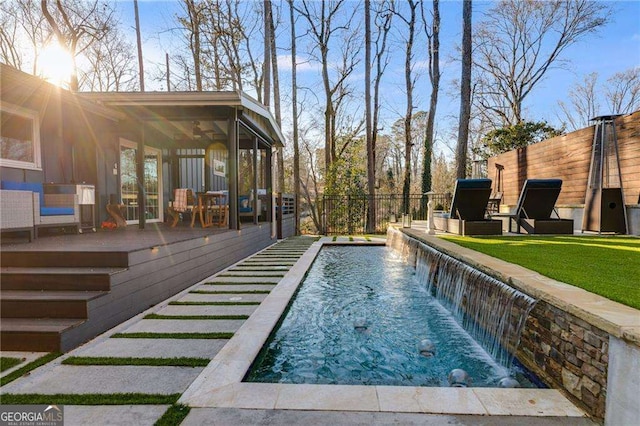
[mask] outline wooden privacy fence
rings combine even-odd
[[[564,181],[557,205],[584,205],[591,157],[591,151],[595,125],[563,135],[555,137],[526,147],[510,151],[488,159],[488,177],[494,179],[493,187],[496,191],[495,175],[497,166],[502,167],[503,193],[502,204],[515,205],[525,180],[531,178],[559,178]],[[640,110],[631,114],[619,117],[615,120],[623,187],[625,196],[625,204],[638,204],[640,196]]]
[[[347,234],[362,234],[366,232],[366,227],[368,211],[368,202],[371,196],[365,195],[360,196],[338,195],[324,195],[322,199],[323,211],[323,227],[326,235]],[[403,212],[402,194],[374,195],[375,211],[375,233],[385,233],[389,223],[401,220]],[[427,196],[420,194],[409,195],[409,212],[414,220],[427,220]],[[435,210],[448,210],[451,202],[451,194],[432,194],[433,206]]]

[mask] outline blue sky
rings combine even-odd
[[[599,72],[601,83],[617,72],[640,66],[640,0],[607,2],[614,10],[611,22],[596,35],[591,35],[566,50],[563,57],[570,61],[568,67],[551,70],[526,101],[524,106],[526,117],[535,120],[545,120],[555,125],[559,125],[557,101],[566,99],[566,94],[573,84],[580,81],[589,73]],[[455,59],[457,54],[455,48],[460,43],[462,2],[458,0],[443,0],[441,4],[441,62],[442,76],[440,98],[438,109],[439,132],[443,137],[456,120],[459,104],[452,81],[458,79],[460,74],[459,64]],[[139,0],[147,86],[150,90],[161,90],[159,83],[151,82],[150,77],[158,67],[164,65],[164,52],[171,53],[182,46],[168,30],[173,24],[174,15],[180,12],[180,4],[176,1]],[[384,118],[389,124],[399,118],[405,107],[403,82],[404,78],[403,59],[400,46],[395,46],[398,53],[389,66],[383,88]],[[118,6],[123,22],[134,42],[133,23],[133,1],[119,1]],[[420,109],[427,109],[429,98],[429,85],[425,74],[417,84],[415,105]],[[298,70],[300,85],[308,86],[319,80],[319,74],[313,66]],[[474,1],[473,13],[475,22],[483,18],[483,13],[492,6],[492,2]],[[282,92],[286,95],[290,86],[289,70],[282,68],[281,73]],[[274,5],[282,4],[285,23],[288,27],[288,4],[274,0]],[[288,28],[279,41],[279,47],[288,47]],[[417,60],[426,59],[426,50],[416,51]],[[360,69],[353,79],[361,78],[364,72]],[[351,7],[360,6],[360,2],[353,0]],[[281,55],[288,55],[285,50],[277,52]],[[304,46],[298,44],[299,55]]]

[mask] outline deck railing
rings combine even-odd
[[[324,195],[322,200],[324,215],[324,229],[326,235],[339,234],[358,234],[365,233],[368,213],[368,195],[359,196],[337,195]],[[402,208],[403,204],[402,194],[379,194],[374,196],[375,210],[375,233],[385,233],[389,222],[400,221],[404,212]],[[414,194],[409,196],[408,211],[413,220],[427,220],[427,206],[428,198],[422,194]],[[449,210],[451,199],[451,193],[437,193],[431,195],[434,210]]]

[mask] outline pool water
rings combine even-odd
[[[471,386],[497,386],[500,379],[510,375],[516,378],[522,387],[536,387],[527,377],[528,373],[517,367],[507,368],[499,364],[461,328],[449,312],[427,293],[427,284],[416,282],[415,269],[407,265],[399,255],[385,247],[357,247],[329,246],[322,249],[276,330],[272,334],[244,380],[254,382],[426,386],[449,386],[447,376],[452,369],[461,368],[468,372],[471,379]],[[420,354],[419,346],[422,339],[429,339],[435,346],[435,355],[427,357]]]

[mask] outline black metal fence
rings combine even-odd
[[[326,235],[343,234],[360,234],[365,233],[367,220],[369,196],[335,196],[323,195],[324,229]],[[402,194],[391,194],[383,195],[374,195],[375,211],[375,233],[385,233],[389,223],[402,220],[403,209]],[[409,196],[409,204],[408,213],[412,215],[412,220],[427,220],[427,206],[428,198],[421,194],[414,194]],[[431,194],[434,210],[449,210],[451,199],[451,194]]]

